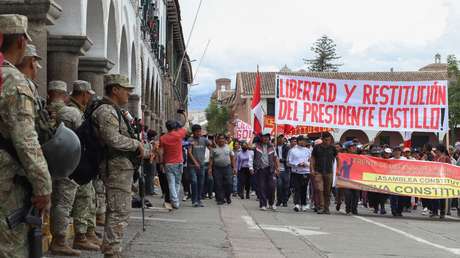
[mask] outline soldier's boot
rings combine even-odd
[[[96,225],[99,226],[105,226],[105,215],[104,213],[102,214],[97,214],[96,217]]]
[[[102,244],[102,240],[98,238],[98,237],[94,229],[91,229],[87,231],[86,236],[87,240],[92,243],[98,246],[101,246]]]
[[[100,249],[101,248],[97,245],[89,241],[88,240],[85,235],[86,234],[82,234],[77,233],[75,236],[73,247],[73,248],[81,250],[95,251],[99,251]]]
[[[53,255],[68,256],[80,256],[81,252],[72,248],[66,243],[65,236],[54,236],[53,239],[52,244],[51,242],[50,250]]]

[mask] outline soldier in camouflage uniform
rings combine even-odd
[[[96,195],[96,224],[99,226],[105,226],[105,222],[106,202],[105,189],[104,184],[100,178],[98,178],[92,181],[95,189]]]
[[[31,39],[27,34],[27,17],[20,15],[0,15],[0,34],[4,33],[4,42],[0,50],[4,54],[5,60],[2,65],[1,74],[3,83],[0,95],[0,131],[2,146],[0,150],[0,257],[28,257],[27,224],[21,224],[13,230],[8,228],[5,218],[14,210],[24,206],[26,201],[29,201],[42,212],[49,206],[52,183],[47,164],[40,145],[35,125],[35,120],[37,113],[35,104],[36,100],[23,74],[14,66],[22,63],[27,43]],[[24,185],[19,184],[17,179],[22,175],[30,185],[31,189]],[[15,151],[18,157],[13,157],[4,146],[11,146]],[[29,190],[32,194],[31,200],[27,199],[31,197],[26,194]]]
[[[97,237],[95,233],[95,213],[96,209],[95,198],[95,191],[91,181],[84,185],[80,185],[77,190],[73,206],[72,215],[74,224],[75,234],[74,243],[73,247],[77,249],[99,251],[99,247],[102,243]],[[81,124],[85,109],[95,92],[91,88],[91,83],[84,81],[78,80],[73,83],[73,91],[68,103],[67,107],[60,109],[58,113],[59,120],[65,123],[69,128],[76,130]]]
[[[51,224],[51,231],[53,238],[50,249],[53,254],[57,255],[80,256],[80,251],[73,249],[67,242],[66,236],[70,222],[70,215],[73,205],[78,185],[75,181],[67,177],[63,178],[53,179],[53,184],[52,205],[50,214]],[[48,109],[54,122],[54,126],[56,127],[63,121],[69,129],[74,129],[82,123],[82,117],[78,116],[80,111],[71,110],[68,112],[73,112],[77,114],[76,119],[70,121],[66,118],[62,117],[65,109],[69,109],[64,102],[67,97],[67,84],[62,81],[51,81],[48,86]]]
[[[131,188],[133,180],[134,166],[130,159],[130,155],[135,154],[140,158],[144,152],[141,142],[133,138],[129,131],[130,125],[123,119],[120,108],[128,103],[128,98],[134,87],[130,85],[127,77],[122,75],[106,75],[104,78],[105,91],[106,95],[103,100],[103,104],[96,109],[92,115],[92,119],[100,141],[108,148],[106,155],[107,159],[101,163],[101,177],[105,185],[107,205],[104,235],[102,250],[106,257],[121,257],[123,233],[128,224],[129,212],[131,205]]]

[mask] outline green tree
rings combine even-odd
[[[456,140],[455,129],[460,123],[460,78],[459,63],[455,55],[449,55],[447,59],[448,69],[449,82],[448,93],[449,115],[449,127],[451,130],[451,139]]]
[[[324,35],[316,41],[310,49],[316,56],[312,59],[302,59],[307,64],[310,71],[319,72],[337,72],[339,68],[342,64],[334,62],[342,57],[337,56],[336,49],[336,45],[333,40],[326,35]]]
[[[222,107],[217,104],[216,102],[212,101],[211,101],[205,111],[206,113],[206,117],[208,122],[207,129],[208,133],[215,134],[222,133],[226,133],[227,131],[227,126],[226,126],[229,120],[230,116],[228,111],[226,107]]]

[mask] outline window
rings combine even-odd
[[[275,99],[269,99],[265,100],[267,101],[267,115],[274,116],[275,114]]]
[[[390,145],[390,136],[386,135],[382,136],[379,137],[380,141],[380,145]]]

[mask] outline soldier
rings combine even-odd
[[[97,251],[100,250],[101,241],[97,237],[95,233],[95,193],[94,188],[91,182],[87,183],[87,184],[79,186],[76,193],[72,211],[75,233],[74,243],[73,248],[83,250]],[[91,88],[91,84],[85,81],[78,80],[73,83],[73,91],[71,96],[70,96],[68,105],[58,110],[57,115],[59,121],[64,122],[65,125],[74,131],[81,126],[85,108],[88,104],[95,93]]]
[[[53,184],[52,205],[50,214],[51,220],[51,232],[53,236],[53,240],[50,247],[51,252],[55,255],[80,256],[80,251],[74,249],[67,243],[66,238],[69,222],[70,224],[70,215],[74,201],[78,185],[75,181],[67,177],[63,178],[53,179]],[[65,100],[67,97],[67,84],[62,81],[51,81],[48,86],[48,109],[55,123],[56,128],[61,122],[64,122],[68,128],[74,129],[76,124],[81,124],[81,117],[75,121],[69,121],[61,116],[63,111],[61,109],[66,109]]]
[[[21,15],[0,15],[0,34],[4,33],[4,42],[0,50],[4,55],[5,59],[2,65],[2,79],[3,83],[0,98],[0,168],[1,173],[0,182],[0,257],[28,257],[27,224],[20,224],[14,229],[9,229],[4,218],[14,210],[22,207],[29,202],[42,212],[47,208],[50,202],[50,196],[52,189],[52,184],[48,167],[39,142],[34,120],[38,114],[34,104],[35,98],[23,74],[14,66],[22,62],[27,44],[30,39],[27,33],[28,22],[26,17]],[[29,186],[22,185],[20,181],[26,181]],[[31,191],[31,197],[26,193]]]
[[[129,82],[126,76],[115,74],[104,76],[105,96],[102,101],[103,104],[96,109],[92,114],[95,129],[99,136],[99,140],[107,147],[106,159],[100,165],[101,177],[105,185],[107,200],[107,204],[106,217],[102,250],[104,257],[121,257],[123,233],[128,223],[129,214],[129,210],[131,206],[131,188],[133,181],[134,166],[133,161],[142,159],[144,153],[143,144],[134,137],[133,132],[127,119],[123,117],[120,107],[126,105],[130,94],[134,88]]]

